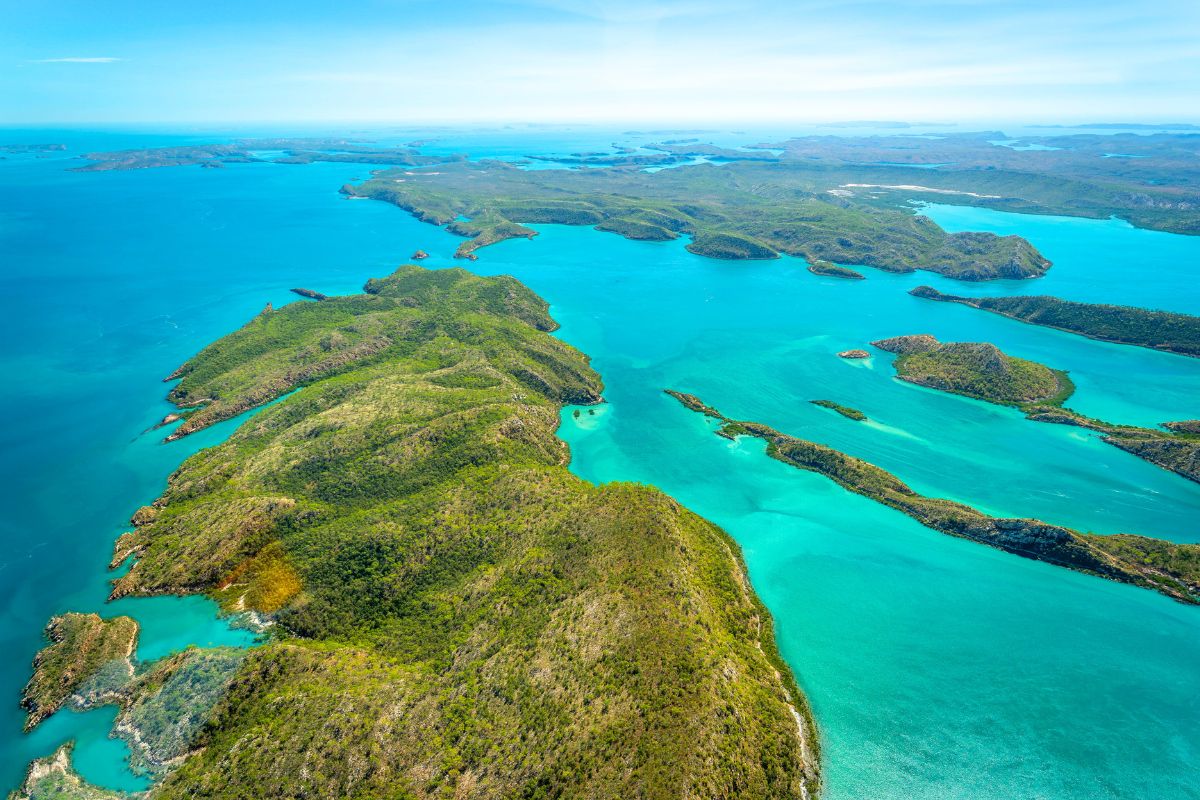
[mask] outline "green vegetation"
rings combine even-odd
[[[291,392],[246,421],[227,442],[195,454],[172,476],[164,494],[117,544],[117,560],[134,553],[137,562],[115,584],[115,595],[204,591],[231,607],[274,613],[276,639],[247,653],[222,694],[232,666],[223,660],[157,666],[128,691],[119,724],[140,730],[146,769],[171,768],[152,793],[155,798],[336,797],[443,798],[464,797],[802,797],[818,789],[815,730],[805,704],[773,644],[772,622],[748,583],[738,549],[725,533],[652,488],[622,484],[592,486],[569,473],[567,448],[555,435],[563,404],[597,402],[603,387],[584,356],[551,335],[546,304],[513,279],[404,267],[355,296],[299,303],[260,315],[184,364],[172,395],[181,405],[200,406],[187,420],[190,431]],[[211,716],[203,709],[221,693]]]
[[[46,627],[46,636],[52,642],[35,656],[33,674],[23,693],[21,705],[28,713],[25,729],[29,730],[59,709],[75,691],[94,675],[115,662],[117,669],[131,676],[133,669],[131,659],[138,632],[137,622],[127,616],[105,620],[95,614],[68,613],[53,618]]]
[[[808,271],[816,275],[856,280],[860,280],[866,278],[862,274],[856,271],[827,261],[817,260],[808,267]]]
[[[871,342],[874,347],[899,354],[894,363],[898,378],[912,383],[1004,405],[1024,406],[1033,403],[1060,405],[1073,393],[1074,387],[1065,372],[1053,370],[1039,363],[1006,355],[1000,349],[989,343],[940,343],[929,334],[899,337]]]
[[[947,233],[930,220],[910,212],[853,202],[808,185],[806,165],[744,161],[723,166],[682,166],[650,174],[633,168],[528,171],[499,161],[447,164],[435,172],[382,171],[361,185],[342,187],[347,194],[390,202],[422,219],[469,238],[457,254],[466,258],[490,243],[535,234],[527,225],[545,223],[586,225],[641,239],[668,239],[683,234],[693,237],[688,249],[713,258],[761,259],[787,253],[814,263],[821,261],[860,264],[897,272],[925,269],[964,280],[1037,277],[1050,266],[1025,239],[982,233]]]
[[[811,403],[835,411],[843,416],[856,421],[864,421],[868,418],[863,412],[837,403],[831,400],[812,400]]]
[[[1180,313],[1147,310],[1134,307],[1074,302],[1048,296],[966,297],[944,294],[927,285],[910,290],[912,295],[933,300],[958,303],[990,311],[1031,324],[1042,325],[1104,341],[1134,345],[1192,356],[1200,356],[1200,317]]]
[[[830,188],[861,201],[898,207],[916,195],[940,202],[980,206],[1023,213],[1056,214],[1104,219],[1117,216],[1139,227],[1200,235],[1200,137],[1187,133],[1172,133],[1022,137],[1021,142],[1054,149],[1020,150],[993,144],[1009,138],[999,130],[945,135],[932,140],[909,136],[808,136],[763,146],[782,149],[782,162],[803,169],[808,186]],[[1133,155],[1137,158],[1110,158],[1113,153]]]
[[[174,760],[186,755],[195,743],[198,734],[211,717],[214,707],[221,698],[247,655],[247,651],[229,648],[189,649],[165,660],[124,690],[121,699],[122,710],[114,731],[128,742],[131,754],[131,770],[137,774],[160,776],[168,772]]]
[[[993,345],[985,343],[940,343],[930,335],[914,335],[876,341],[871,344],[881,349],[899,354],[894,363],[899,378],[920,385],[964,395],[999,404],[1020,407],[1030,420],[1075,425],[1103,433],[1103,440],[1145,460],[1195,481],[1200,481],[1200,427],[1192,421],[1164,424],[1165,430],[1116,425],[1082,415],[1063,406],[1075,389],[1066,372],[1051,369],[1035,362],[1008,356]]]
[[[792,466],[825,475],[846,489],[889,506],[938,531],[968,539],[1019,555],[1113,580],[1149,588],[1186,603],[1200,603],[1200,544],[1177,544],[1135,535],[1103,536],[1079,532],[1035,520],[994,518],[960,502],[921,496],[889,472],[864,461],[822,445],[783,434],[767,426],[752,422],[731,420],[695,396],[668,390],[670,394],[691,410],[706,414],[722,423],[717,433],[725,436],[748,435],[766,440],[768,455]]]
[[[1103,440],[1145,460],[1200,483],[1200,431],[1194,427],[1194,420],[1177,423],[1163,423],[1167,431],[1133,426],[1115,425],[1080,414],[1069,409],[1042,405],[1034,405],[1026,409],[1028,418],[1039,421],[1073,425],[1101,432]]]
[[[71,767],[71,754],[74,744],[69,742],[60,747],[54,754],[34,761],[30,764],[25,780],[20,789],[10,793],[9,800],[123,800],[130,796],[123,793],[104,790],[87,783]]]

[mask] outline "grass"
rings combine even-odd
[[[276,640],[231,659],[207,650],[155,668],[126,690],[122,720],[142,733],[143,768],[166,772],[154,797],[644,797],[798,797],[818,789],[818,745],[807,705],[774,647],[771,620],[748,583],[737,547],[725,533],[652,488],[624,484],[590,485],[567,471],[568,449],[555,435],[564,404],[597,402],[604,387],[584,356],[552,336],[545,303],[514,280],[406,267],[355,296],[297,303],[261,315],[182,365],[172,396],[180,405],[200,406],[187,420],[192,431],[275,397],[287,396],[247,420],[226,442],[191,456],[171,477],[167,490],[118,546],[137,560],[115,586],[117,596],[206,591],[229,609],[253,609],[275,618]]]
[[[1153,589],[1182,602],[1200,605],[1200,544],[1178,544],[1136,535],[1104,536],[1080,532],[1034,520],[993,518],[963,503],[920,495],[894,475],[874,465],[821,444],[793,437],[756,422],[731,420],[695,396],[668,390],[683,406],[721,421],[720,435],[750,435],[767,441],[767,455],[792,466],[824,475],[844,488],[889,506],[940,532],[985,544],[1018,555],[1112,580]]]

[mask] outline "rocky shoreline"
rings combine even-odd
[[[765,440],[768,456],[804,470],[821,473],[848,490],[887,505],[940,532],[967,539],[1018,555],[1123,583],[1149,588],[1187,604],[1200,604],[1200,545],[1175,543],[1127,534],[1104,536],[1085,533],[1031,519],[994,518],[962,503],[922,496],[881,468],[817,443],[789,436],[762,424],[728,418],[696,396],[667,389],[667,393],[689,409],[719,421],[718,435],[733,439],[744,434]]]

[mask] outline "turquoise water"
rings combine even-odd
[[[1094,220],[1069,217],[1023,215],[965,206],[921,203],[921,212],[951,231],[971,230],[990,231],[1001,235],[1020,234],[1031,240],[1054,265],[1044,278],[1030,281],[994,281],[978,284],[946,283],[957,288],[959,294],[1049,294],[1080,301],[1125,304],[1200,315],[1200,288],[1196,285],[1200,269],[1200,238],[1138,229],[1120,219]]]
[[[1200,361],[1092,341],[905,294],[920,282],[963,293],[1018,290],[1199,310],[1200,240],[1140,231],[1112,222],[1018,216],[943,205],[924,208],[945,226],[1027,234],[1056,264],[1045,280],[999,287],[866,270],[868,281],[813,277],[797,260],[730,264],[692,256],[678,243],[638,243],[584,229],[544,226],[536,240],[508,242],[482,250],[477,272],[516,274],[550,301],[564,338],[588,352],[606,381],[608,406],[562,423],[576,472],[589,479],[651,482],[724,527],[744,546],[754,585],[775,615],[781,648],[813,703],[823,737],[829,798],[1196,798],[1200,750],[1200,613],[1154,594],[1031,562],[931,532],[906,517],[765,457],[755,442],[730,443],[712,435],[707,422],[660,393],[666,386],[694,392],[732,416],[754,419],[859,455],[892,470],[920,491],[970,502],[993,513],[1034,516],[1099,532],[1129,531],[1196,542],[1200,488],[1071,428],[1028,422],[1015,412],[897,382],[886,354],[852,364],[834,354],[882,336],[929,331],[944,339],[987,339],[1012,353],[1070,370],[1080,389],[1072,407],[1114,421],[1148,423],[1200,415]],[[105,738],[110,712],[62,712],[25,738],[15,703],[47,616],[68,609],[134,614],[146,628],[138,656],[149,659],[194,642],[246,641],[198,598],[103,601],[110,544],[134,509],[158,494],[168,472],[191,451],[221,440],[233,423],[166,446],[145,430],[169,410],[160,378],[203,344],[251,317],[265,302],[286,303],[291,285],[345,293],[425,248],[431,266],[448,266],[458,239],[380,203],[344,201],[335,190],[368,168],[329,164],[75,174],[62,171],[70,160],[0,160],[0,251],[6,392],[0,396],[3,575],[7,582],[0,638],[10,656],[0,668],[0,784],[15,785],[26,762],[75,735],[78,765],[89,779],[111,787],[138,787],[121,763],[124,744]],[[600,149],[597,135],[558,139],[512,133],[446,137],[441,146],[495,155]],[[78,134],[79,144],[94,148],[169,143],[164,138]],[[829,398],[866,411],[872,422],[854,423],[806,401]],[[1130,264],[1149,271],[1127,286]],[[12,134],[8,141],[63,140]]]

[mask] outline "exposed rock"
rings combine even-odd
[[[429,254],[425,251],[419,249],[412,254],[411,258],[414,260],[421,260],[429,257]]]
[[[868,351],[860,349],[851,349],[849,350],[842,351],[837,354],[840,358],[848,359],[863,359],[868,358],[872,355]]]
[[[292,288],[290,291],[302,297],[318,301],[321,301],[327,299],[327,295],[307,288]]]

